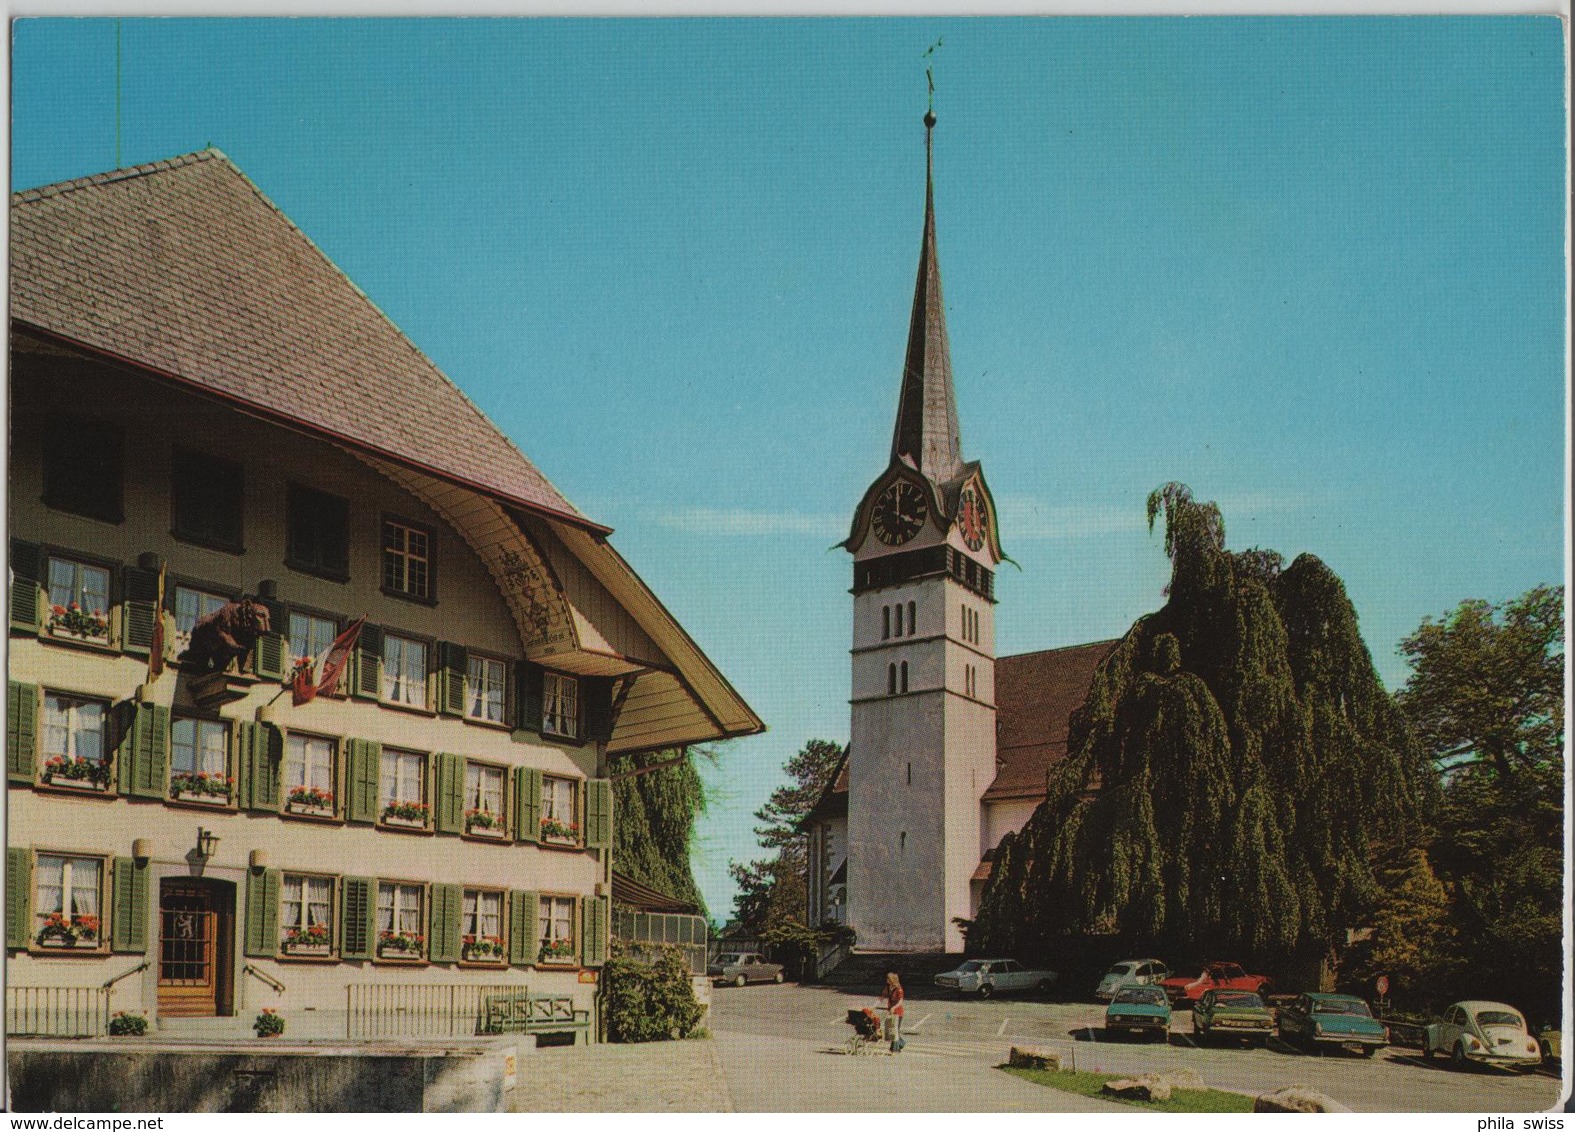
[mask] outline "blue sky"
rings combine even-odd
[[[985,463],[1011,557],[998,580],[997,639],[1003,655],[1113,636],[1160,603],[1168,564],[1142,518],[1147,491],[1175,479],[1222,505],[1229,544],[1320,554],[1345,580],[1379,671],[1391,688],[1405,681],[1395,644],[1421,621],[1473,596],[1499,601],[1564,577],[1565,343],[1563,46],[1555,18],[1396,19],[127,20],[122,23],[122,165],[221,148],[591,516],[617,528],[613,540],[767,722],[770,733],[722,748],[694,868],[714,913],[731,905],[726,861],[752,854],[751,816],[806,738],[847,739],[851,563],[838,549],[854,505],[887,460],[922,218],[924,49],[938,37],[936,177],[939,241],[965,454]],[[32,19],[13,24],[12,188],[24,188],[115,167],[115,22]]]

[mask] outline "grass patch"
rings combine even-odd
[[[1103,1083],[1133,1075],[1061,1070],[1056,1071],[1016,1068],[1003,1065],[997,1067],[1010,1074],[1041,1085],[1097,1099],[1114,1101],[1140,1109],[1165,1112],[1252,1112],[1254,1098],[1240,1094],[1211,1089],[1199,1090],[1173,1090],[1169,1100],[1146,1102],[1121,1100],[1102,1093]]]

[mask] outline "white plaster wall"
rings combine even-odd
[[[997,846],[1006,834],[1019,832],[1037,807],[1040,800],[1032,799],[1014,799],[984,803],[984,836],[980,846],[980,856]]]

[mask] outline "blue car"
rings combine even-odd
[[[1140,985],[1128,984],[1117,988],[1105,1014],[1105,1031],[1110,1034],[1134,1034],[1158,1038],[1168,1043],[1171,1018],[1171,1008],[1164,990],[1156,985]]]
[[[1281,1041],[1307,1048],[1342,1048],[1371,1058],[1388,1043],[1388,1029],[1373,1017],[1366,1002],[1354,996],[1322,993],[1303,993],[1291,1004],[1281,1009],[1278,1015],[1278,1030]]]

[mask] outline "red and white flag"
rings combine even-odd
[[[298,663],[292,679],[292,704],[300,707],[320,694],[331,695],[337,691],[338,685],[366,619],[365,614],[350,624],[328,647],[322,655],[309,663]],[[320,667],[321,677],[314,681],[314,674]]]

